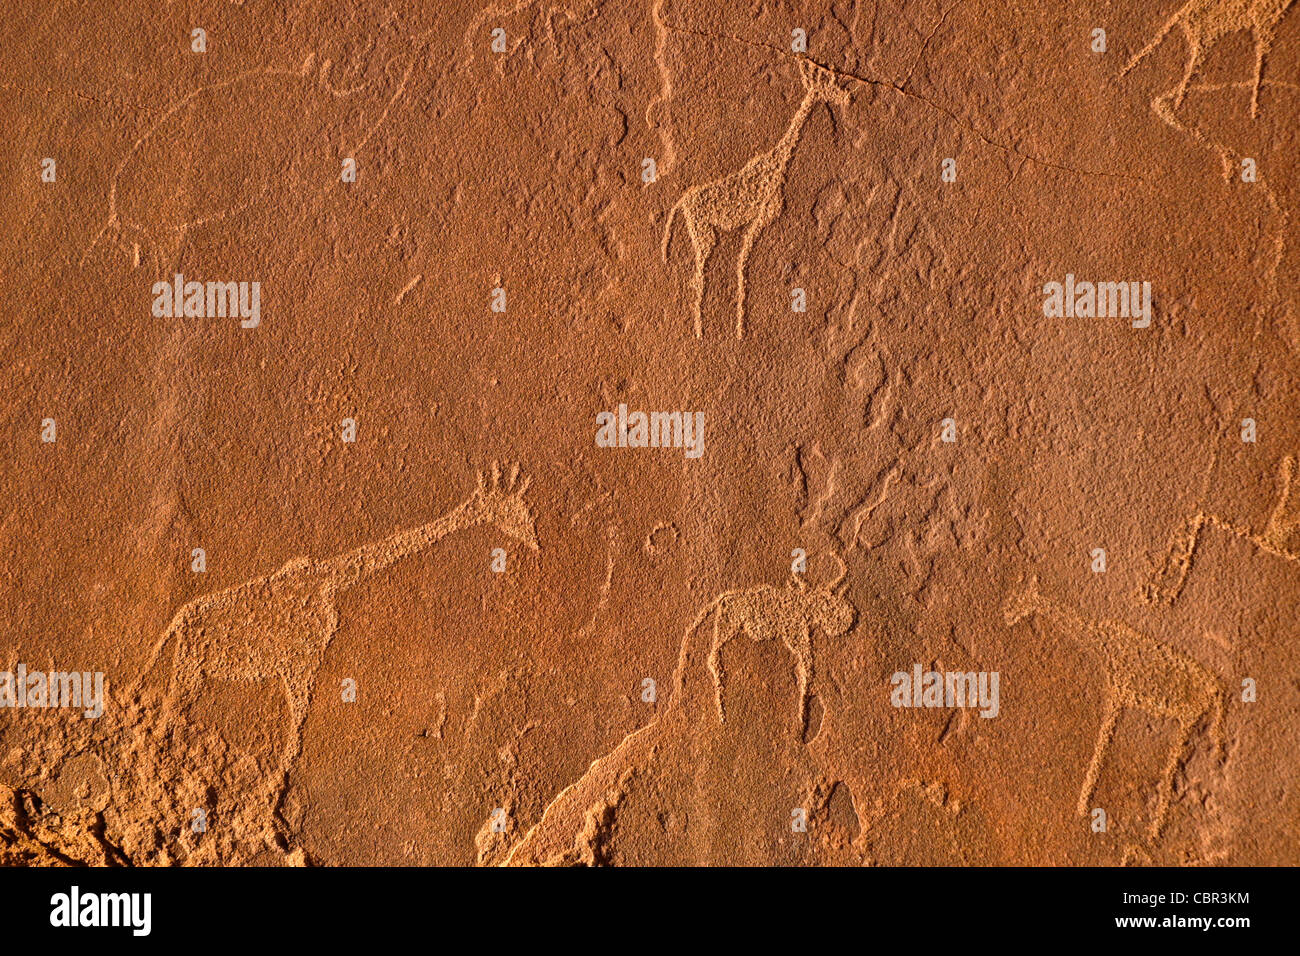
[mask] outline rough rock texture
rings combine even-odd
[[[0,24],[3,198],[0,668],[104,673],[104,712],[0,706],[0,862],[11,864],[1276,864],[1300,861],[1300,416],[1300,12],[1287,0],[1072,4],[971,0],[764,2],[263,3],[16,4]],[[683,447],[601,447],[597,416],[620,408],[702,415],[702,454]],[[899,706],[898,676],[915,672],[999,675],[997,707]],[[258,316],[161,310],[157,298],[178,273],[188,282],[260,283]],[[1150,283],[1150,320],[1077,308],[1053,316],[1047,284]]]

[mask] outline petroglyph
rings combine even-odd
[[[1295,534],[1300,528],[1300,508],[1292,499],[1292,484],[1296,474],[1296,459],[1289,455],[1282,459],[1279,468],[1281,487],[1277,504],[1270,515],[1264,531],[1258,542],[1262,548],[1291,560],[1300,560],[1300,550],[1294,549]]]
[[[1295,303],[1293,152],[1295,2],[1172,0],[1062,24],[1040,5],[836,3],[820,6],[482,0],[471,8],[402,12],[368,3],[322,18],[316,4],[210,22],[213,56],[190,55],[187,21],[112,11],[90,23],[61,4],[7,34],[13,213],[12,507],[0,523],[13,648],[26,661],[105,669],[109,705],[96,721],[0,708],[1,789],[0,862],[160,865],[373,864],[792,865],[1113,862],[1259,864],[1300,857],[1300,792],[1287,786],[1300,719],[1296,656],[1283,636],[1297,609],[1300,513],[1286,411],[1298,368],[1270,327]],[[584,407],[654,407],[718,406],[729,436],[709,468],[684,471],[599,457],[568,427]],[[1022,321],[1040,276],[1064,275],[1063,257],[1151,279],[1170,320],[1143,341]],[[568,477],[541,490],[485,477],[523,513],[469,516],[472,477],[373,524],[376,492],[450,448],[545,447]],[[142,289],[177,272],[208,279],[273,279],[294,320],[240,341],[194,322],[149,323]],[[893,708],[881,679],[898,659],[946,674],[1033,666],[1012,723]],[[998,568],[1058,551],[1097,603],[1112,584],[1148,589],[1150,623],[1046,587],[1013,595]],[[1106,808],[1111,834],[1094,836],[1068,799]],[[1089,538],[1107,546],[1111,575],[1086,572]],[[290,510],[300,543],[259,540]],[[1213,446],[1226,458],[1196,498],[1197,469]],[[1232,34],[1196,25],[1216,9],[1246,24]],[[510,288],[509,320],[483,309],[493,287]],[[339,442],[343,415],[363,418],[364,442]],[[1258,445],[1230,433],[1245,414],[1260,424]],[[82,257],[80,283],[44,267]],[[1109,56],[1088,50],[1092,27],[1106,26]],[[186,569],[194,546],[206,547],[207,576]],[[58,444],[35,434],[46,415],[59,419]],[[989,610],[1032,626],[987,628]],[[1138,539],[1150,564],[1118,561]],[[1044,774],[1044,750],[1070,754]],[[1249,675],[1259,700],[1236,704]]]
[[[1207,518],[1205,513],[1199,512],[1186,520],[1181,528],[1173,535],[1163,563],[1154,572],[1151,580],[1142,588],[1142,598],[1147,604],[1163,603],[1172,604],[1183,589],[1199,540],[1199,536]]]
[[[486,47],[492,39],[488,31],[506,28],[503,22],[528,9],[534,7],[539,0],[522,0],[513,4],[508,2],[491,6],[481,11],[467,26],[463,40],[463,45],[468,51],[466,66],[474,63],[481,46]],[[507,49],[512,53],[522,41],[507,34]]]
[[[423,274],[418,274],[411,279],[397,294],[394,299],[394,305],[400,305],[406,296],[415,289],[423,279]]]
[[[565,5],[553,5],[539,6],[539,0],[524,0],[514,3],[507,2],[487,7],[471,20],[464,33],[462,44],[468,53],[465,59],[465,66],[475,63],[478,53],[489,48],[494,38],[491,31],[500,29],[505,31],[506,55],[514,54],[526,41],[513,28],[511,21],[521,13],[532,10],[535,18],[540,17],[548,40],[553,47],[559,47],[555,27],[556,14],[562,14],[572,23],[585,23],[599,16],[605,0],[594,0],[580,13]],[[498,72],[504,72],[503,57],[499,53],[493,54]],[[528,52],[531,60],[533,51],[529,48]]]
[[[1295,0],[1188,0],[1165,24],[1153,39],[1131,59],[1119,75],[1124,76],[1160,45],[1175,26],[1180,27],[1188,46],[1188,59],[1181,81],[1174,91],[1174,108],[1180,107],[1190,82],[1202,60],[1216,44],[1229,34],[1243,30],[1250,30],[1255,43],[1255,66],[1253,78],[1250,111],[1252,118],[1257,118],[1259,92],[1263,79],[1264,60],[1270,51],[1278,24]]]
[[[1266,173],[1261,172],[1254,186],[1261,191],[1275,223],[1274,234],[1272,238],[1273,254],[1267,277],[1269,283],[1270,305],[1277,309],[1277,321],[1280,336],[1293,353],[1300,354],[1300,328],[1297,324],[1293,297],[1284,293],[1280,285],[1280,273],[1286,254],[1292,202],[1279,198]],[[1186,136],[1217,156],[1225,181],[1232,181],[1238,172],[1239,152],[1223,143],[1211,139],[1194,126],[1179,121],[1174,102],[1180,91],[1174,90],[1155,97],[1151,104],[1153,112],[1167,125],[1182,135]],[[1229,83],[1201,84],[1190,87],[1188,92],[1211,93],[1254,86],[1252,81]],[[1300,89],[1297,83],[1278,80],[1260,80],[1262,86],[1295,91]],[[1256,336],[1261,331],[1257,323]],[[1259,322],[1265,317],[1261,311]]]
[[[1095,170],[1053,162],[1023,151],[1020,147],[994,139],[962,118],[950,107],[906,87],[901,83],[884,80],[850,71],[834,69],[805,55],[800,56],[841,80],[866,85],[888,91],[915,101],[942,115],[978,138],[984,145],[1037,166],[1083,176],[1125,179],[1145,183],[1143,177],[1129,173]],[[770,44],[737,36],[665,22],[664,26],[672,32],[714,40],[721,40],[770,51],[783,55],[789,55],[787,50]]]
[[[869,549],[874,546],[862,541],[863,528],[871,519],[874,514],[889,498],[891,485],[901,480],[904,469],[904,463],[901,458],[886,465],[866,488],[855,503],[850,506],[839,530],[840,539],[846,541],[853,548],[864,547]],[[877,542],[876,546],[883,542]]]
[[[169,644],[174,647],[171,672],[160,723],[164,728],[198,697],[204,679],[232,682],[279,681],[288,705],[287,736],[276,779],[270,780],[271,796],[278,787],[281,796],[291,767],[301,752],[303,727],[317,674],[339,625],[336,601],[340,594],[401,560],[431,548],[451,533],[488,524],[534,551],[538,549],[533,515],[524,498],[529,482],[514,464],[506,475],[495,461],[488,476],[479,473],[477,487],[464,503],[433,521],[327,559],[296,558],[274,573],[192,601],[181,608],[153,650],[145,675],[151,673]]]
[[[655,557],[673,548],[681,538],[681,532],[675,523],[660,521],[648,532],[643,542],[642,549],[643,553],[651,557]]]
[[[801,734],[806,730],[809,691],[814,669],[812,631],[815,627],[831,637],[841,636],[851,628],[856,618],[856,608],[836,591],[848,571],[841,560],[842,573],[831,584],[810,589],[798,574],[784,587],[760,585],[744,590],[725,592],[708,605],[696,620],[701,624],[711,613],[714,621],[713,636],[707,666],[712,677],[719,722],[725,722],[724,699],[725,674],[721,662],[721,652],[726,643],[742,632],[755,641],[779,640],[794,657],[798,689],[796,723]]]
[[[1010,627],[1036,614],[1056,625],[1073,642],[1101,659],[1106,682],[1104,715],[1091,761],[1085,774],[1077,805],[1079,815],[1086,815],[1097,784],[1106,748],[1113,742],[1116,726],[1123,707],[1133,708],[1155,717],[1175,720],[1180,726],[1160,779],[1157,806],[1148,832],[1152,840],[1158,839],[1171,803],[1173,776],[1184,756],[1192,735],[1205,716],[1213,717],[1209,732],[1221,762],[1225,752],[1224,729],[1225,692],[1218,678],[1194,659],[1117,621],[1093,622],[1040,596],[1035,578],[1022,590],[1009,595],[1003,607],[1004,620]]]
[[[805,124],[815,106],[821,102],[847,108],[851,94],[837,83],[835,73],[802,56],[798,62],[806,92],[795,112],[786,131],[773,148],[752,158],[742,169],[719,180],[687,189],[669,212],[662,239],[662,258],[667,263],[674,220],[680,211],[692,244],[694,255],[694,270],[691,286],[695,294],[694,329],[697,338],[702,338],[702,312],[707,262],[718,240],[718,231],[729,232],[745,226],[737,261],[736,338],[743,338],[745,325],[746,265],[757,237],[783,212],[786,171]]]
[[[189,230],[230,219],[262,202],[276,183],[289,179],[310,151],[294,144],[289,149],[293,156],[273,155],[269,143],[276,139],[253,125],[274,114],[266,102],[297,100],[292,112],[316,127],[334,126],[333,104],[366,91],[378,78],[348,89],[337,89],[330,78],[335,64],[327,58],[317,66],[315,53],[309,54],[297,70],[273,67],[250,70],[192,91],[166,110],[129,148],[111,176],[105,221],[79,259],[80,266],[108,235],[138,269],[143,249],[161,272],[175,259]],[[231,176],[257,180],[251,194],[232,202],[200,197],[197,204],[186,196],[188,179],[211,183],[215,177],[176,163],[177,143],[197,130],[205,148],[178,154],[207,159],[220,182],[228,186]],[[393,106],[403,96],[424,45],[411,52],[397,87],[374,122],[365,125],[355,143],[338,143],[341,157],[356,158],[386,121]],[[246,154],[250,163],[260,163],[262,169],[239,168],[236,174],[220,166],[225,152],[248,150],[251,143],[257,148]],[[383,76],[403,53],[385,62]],[[228,197],[234,191],[224,187],[218,195]]]
[[[830,633],[845,634],[856,618],[856,607],[835,591],[843,585],[844,573],[822,586],[804,588],[794,584],[784,587],[761,586],[742,591],[727,592],[706,606],[686,629],[680,648],[669,701],[646,725],[626,735],[610,752],[594,761],[582,777],[559,792],[546,807],[537,823],[512,847],[503,865],[565,865],[602,858],[600,850],[615,812],[624,799],[632,779],[648,775],[653,764],[684,740],[676,736],[686,724],[694,728],[699,718],[690,711],[709,708],[705,694],[711,695],[721,718],[721,674],[714,670],[714,650],[737,630],[719,630],[719,606],[727,602],[726,620],[740,629],[756,623],[762,640],[786,635],[809,635],[813,623]],[[690,686],[700,694],[688,693],[688,673],[695,675],[705,646],[696,639],[711,615],[716,619],[713,634],[707,638],[710,683],[691,677]],[[803,740],[805,701],[800,702],[800,725],[792,737]],[[807,674],[811,678],[812,664],[809,652]]]
[[[790,473],[796,497],[796,514],[801,530],[819,521],[836,488],[835,475],[842,463],[841,459],[834,457],[828,460],[821,450],[819,443],[814,442],[810,449],[798,443],[793,447],[793,458]],[[821,485],[821,491],[814,494],[813,484]]]
[[[658,130],[662,152],[658,165],[659,176],[667,175],[676,167],[677,159],[675,128],[669,107],[673,94],[673,78],[667,62],[667,41],[670,32],[663,21],[664,0],[654,0],[650,14],[655,28],[655,46],[654,57],[660,80],[659,94],[647,104],[645,115],[647,125]]]
[[[1287,455],[1279,463],[1280,490],[1277,503],[1268,518],[1263,531],[1258,532],[1202,510],[1187,518],[1173,536],[1164,558],[1154,570],[1150,580],[1142,589],[1142,599],[1149,604],[1173,604],[1182,592],[1204,529],[1211,527],[1248,541],[1262,551],[1285,560],[1300,562],[1300,508],[1292,499],[1292,485],[1296,472],[1296,458]]]
[[[0,83],[0,91],[12,92],[22,95],[55,96],[63,96],[100,107],[144,113],[152,115],[162,115],[164,111],[155,106],[148,106],[100,94],[94,95],[74,88],[32,87],[9,83]]]

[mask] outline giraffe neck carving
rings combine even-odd
[[[1080,616],[1068,609],[1039,596],[1033,603],[1033,611],[1061,628],[1072,641],[1086,647],[1100,647],[1101,643],[1093,633],[1092,627]]]
[[[783,172],[789,163],[802,132],[802,127],[811,114],[814,103],[814,93],[810,91],[805,95],[791,120],[787,129],[773,149],[770,155],[776,162],[779,169]]]
[[[475,526],[482,518],[471,507],[471,501],[466,501],[448,513],[424,525],[398,532],[382,540],[365,544],[331,561],[339,577],[337,587],[349,587],[368,576],[386,569],[406,557],[422,550],[451,534]]]

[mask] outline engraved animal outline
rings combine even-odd
[[[1256,183],[1276,221],[1273,261],[1267,275],[1271,304],[1280,310],[1276,320],[1279,327],[1279,333],[1290,350],[1300,353],[1300,329],[1296,326],[1294,302],[1280,287],[1279,273],[1286,256],[1290,204],[1270,185],[1268,176],[1262,174]],[[1229,182],[1234,178],[1237,161],[1236,151],[1227,144],[1209,138],[1194,125],[1181,123],[1169,103],[1180,95],[1177,89],[1156,96],[1151,104],[1153,111],[1169,127],[1215,154],[1219,159],[1224,180]],[[1201,84],[1189,87],[1189,91],[1219,92],[1224,90],[1253,87],[1253,81]],[[1275,79],[1261,80],[1259,85],[1300,91],[1300,84]],[[1259,336],[1265,316],[1261,311],[1254,335]]]
[[[243,202],[179,223],[152,226],[130,220],[119,207],[119,184],[122,176],[146,142],[156,135],[165,135],[166,124],[205,94],[228,89],[262,77],[275,77],[308,82],[315,70],[314,86],[335,99],[343,99],[363,91],[370,83],[343,90],[336,89],[330,79],[333,63],[327,58],[316,68],[315,53],[310,53],[298,70],[273,67],[247,70],[221,81],[202,86],[188,93],[167,110],[135,141],[115,168],[110,181],[106,220],[80,257],[78,266],[82,266],[108,233],[114,235],[119,248],[126,250],[125,235],[131,234],[132,267],[139,268],[141,239],[159,232],[169,239],[155,238],[155,244],[163,247],[158,254],[167,259],[173,258],[189,229],[225,220],[257,205],[273,187],[274,181],[268,182],[257,195]],[[377,119],[354,146],[342,155],[355,157],[386,121],[392,108],[404,94],[422,48],[417,45],[394,92]],[[262,109],[264,104],[250,99],[249,109]],[[383,71],[386,76],[388,68],[401,54],[387,60]],[[410,41],[422,40],[426,34],[409,36]]]
[[[205,677],[236,682],[260,682],[275,678],[281,681],[289,711],[289,728],[280,766],[280,780],[272,785],[282,787],[302,748],[302,732],[317,673],[340,624],[334,598],[340,593],[407,557],[428,549],[450,534],[479,525],[490,524],[537,552],[538,546],[533,515],[524,498],[531,479],[520,476],[517,464],[504,476],[500,464],[493,461],[490,476],[479,472],[477,487],[462,504],[433,521],[320,561],[304,557],[292,560],[276,572],[189,602],[179,610],[154,648],[144,675],[152,672],[168,644],[176,645],[160,723],[165,729],[182,705],[191,703]],[[259,624],[268,629],[257,633]]]
[[[1292,456],[1284,456],[1279,463],[1280,494],[1262,532],[1256,533],[1251,528],[1237,525],[1202,509],[1185,520],[1183,527],[1174,533],[1162,564],[1154,570],[1151,580],[1142,588],[1142,599],[1149,604],[1163,603],[1172,605],[1183,590],[1204,528],[1209,526],[1249,541],[1264,552],[1289,561],[1300,562],[1300,550],[1288,546],[1300,528],[1300,509],[1292,500],[1292,487],[1297,471],[1297,459]]]
[[[471,20],[465,31],[461,46],[465,51],[464,66],[472,65],[476,60],[483,30],[488,24],[505,29],[508,36],[513,34],[513,30],[506,28],[506,22],[528,9],[537,6],[539,0],[521,0],[513,4],[508,1],[485,8]],[[556,14],[562,14],[571,22],[585,23],[597,17],[606,0],[594,0],[581,14],[567,5],[548,4],[541,14],[546,30],[547,37],[553,45],[557,42],[555,24]],[[520,39],[509,49],[512,53],[527,40]],[[504,58],[497,56],[497,70],[503,70]]]
[[[1251,118],[1258,116],[1258,96],[1263,77],[1263,64],[1274,40],[1276,27],[1295,0],[1190,0],[1173,14],[1153,39],[1131,59],[1121,72],[1121,76],[1127,75],[1137,64],[1158,47],[1175,26],[1180,27],[1188,44],[1188,62],[1175,96],[1174,108],[1179,107],[1200,62],[1213,46],[1230,33],[1249,28],[1255,41],[1256,55],[1251,101]]]
[[[752,594],[761,588],[752,588],[745,591],[726,592],[704,608],[687,628],[681,643],[673,680],[674,691],[666,707],[643,726],[626,735],[612,750],[594,760],[580,778],[562,789],[546,806],[537,822],[511,848],[501,866],[523,865],[535,859],[546,865],[571,863],[590,855],[590,847],[582,845],[625,797],[628,783],[662,755],[664,728],[683,704],[692,654],[692,639],[715,611],[721,599],[730,595]],[[857,608],[834,592],[846,575],[846,568],[838,578],[826,585],[811,589],[811,596],[827,592],[847,606],[848,612],[855,620]],[[797,584],[787,587],[794,595],[810,594]],[[782,592],[782,588],[766,586],[772,592]],[[843,569],[843,560],[831,552]],[[715,618],[714,642],[718,638]],[[801,733],[804,728],[801,706]],[[715,683],[715,694],[721,693]]]
[[[796,723],[801,733],[806,729],[809,690],[814,668],[812,633],[814,626],[833,638],[845,634],[856,620],[856,609],[839,591],[847,572],[842,559],[836,558],[843,570],[838,578],[828,584],[810,588],[798,574],[784,587],[762,584],[745,589],[723,592],[701,611],[692,627],[699,626],[712,614],[714,625],[707,665],[713,681],[719,723],[725,723],[724,696],[725,673],[721,661],[721,652],[726,643],[743,632],[756,642],[778,639],[793,656],[798,684]]]
[[[787,169],[805,123],[818,103],[848,107],[851,93],[839,85],[834,72],[801,55],[798,64],[806,91],[785,132],[772,149],[752,157],[743,168],[716,181],[689,187],[670,210],[664,230],[661,249],[663,261],[667,263],[674,219],[680,213],[692,243],[695,262],[691,288],[695,291],[694,330],[697,338],[702,338],[702,311],[707,263],[718,240],[717,231],[730,232],[744,225],[745,229],[737,259],[736,338],[743,338],[746,289],[746,264],[758,235],[780,216],[784,208],[784,190]]]
[[[1221,763],[1225,754],[1223,728],[1226,697],[1222,684],[1214,674],[1190,656],[1115,621],[1094,622],[1039,596],[1036,578],[1032,578],[1025,589],[1009,594],[1002,609],[1005,622],[1009,627],[1037,614],[1056,624],[1073,643],[1100,656],[1106,675],[1105,710],[1094,751],[1083,781],[1077,805],[1078,815],[1085,816],[1096,788],[1105,751],[1112,742],[1119,717],[1124,707],[1136,708],[1154,717],[1176,719],[1180,729],[1160,778],[1157,807],[1148,832],[1152,840],[1158,839],[1172,801],[1172,778],[1187,749],[1193,732],[1207,715],[1213,715],[1209,733]]]

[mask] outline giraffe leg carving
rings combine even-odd
[[[798,689],[796,713],[796,725],[802,737],[807,728],[807,715],[810,684],[813,672],[813,653],[810,629],[804,628],[787,638],[787,646],[794,656]]]
[[[1106,750],[1113,738],[1114,731],[1122,708],[1113,692],[1108,695],[1106,712],[1099,733],[1091,762],[1084,779],[1078,803],[1077,811],[1080,816],[1086,816],[1089,802],[1097,786],[1102,762]]]
[[[761,219],[757,219],[745,230],[737,260],[736,326],[736,339],[743,339],[746,291],[746,277],[747,261],[754,245],[758,233],[766,223]]]
[[[1251,118],[1255,120],[1258,116],[1258,105],[1260,89],[1262,84],[1262,76],[1264,60],[1268,54],[1273,39],[1271,33],[1268,29],[1257,26],[1255,68],[1251,104]]]
[[[724,633],[723,610],[720,608],[715,611],[714,633],[708,660],[708,668],[712,678],[715,692],[715,701],[720,725],[725,723],[725,719],[723,699],[724,689],[724,677],[720,660],[720,653],[723,646],[730,637]]]
[[[697,339],[702,337],[702,311],[705,288],[705,272],[708,260],[717,242],[716,230],[711,226],[698,224],[692,205],[683,206],[684,217],[695,255],[695,269],[692,279],[692,288],[695,294],[694,313],[694,328]]]
[[[1191,80],[1195,74],[1201,54],[1199,42],[1193,37],[1191,37],[1189,58],[1185,72],[1176,94],[1174,102],[1174,109],[1180,109]]]

